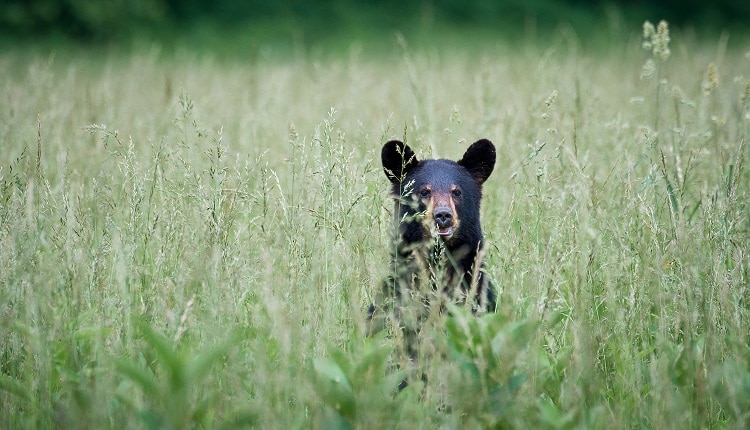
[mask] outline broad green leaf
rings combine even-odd
[[[350,358],[348,354],[344,351],[338,348],[332,348],[330,351],[331,359],[338,365],[342,372],[346,375],[353,375],[353,366]]]
[[[164,417],[154,410],[149,409],[140,411],[139,416],[141,420],[145,425],[147,429],[154,430],[164,429],[170,427],[166,425]]]
[[[148,371],[141,368],[128,361],[121,360],[123,361],[116,361],[116,367],[119,372],[139,385],[145,394],[152,396],[159,396],[159,387],[157,382],[153,375]]]
[[[364,356],[354,367],[353,375],[365,375],[369,374],[377,378],[381,378],[385,374],[385,370],[387,366],[388,356],[391,352],[391,348],[386,346],[379,346],[369,345],[365,347]]]
[[[540,418],[542,422],[551,428],[556,429],[565,429],[572,428],[575,415],[574,411],[563,413],[553,404],[552,400],[544,398],[546,399],[540,399],[537,403]]]
[[[344,416],[349,418],[353,418],[355,413],[355,401],[352,387],[349,380],[339,366],[332,360],[325,358],[314,358],[313,365],[317,379],[317,387],[325,402]]]
[[[345,417],[341,415],[338,411],[332,409],[328,409],[323,411],[321,418],[321,427],[328,430],[349,430],[352,428],[351,424],[347,421]]]
[[[230,341],[214,347],[201,353],[188,364],[185,372],[187,381],[191,383],[197,383],[209,372],[212,365],[226,355],[228,349],[232,346],[232,342]]]
[[[23,383],[17,379],[1,374],[0,375],[0,389],[18,397],[19,397],[28,402],[31,402],[33,398],[31,391],[28,384]]]
[[[76,372],[72,370],[65,366],[57,365],[55,368],[60,377],[65,380],[77,384],[79,384],[81,381],[80,375]]]
[[[139,325],[142,333],[146,341],[157,354],[161,363],[165,365],[169,371],[171,376],[171,384],[174,389],[179,389],[184,386],[185,382],[184,368],[184,364],[177,352],[173,347],[173,343],[160,333],[152,328],[147,322],[141,321]]]

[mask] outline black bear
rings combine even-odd
[[[425,319],[441,313],[446,301],[466,303],[476,312],[495,311],[496,297],[488,278],[482,269],[483,237],[480,222],[480,204],[483,184],[493,171],[496,158],[495,146],[489,140],[483,139],[472,144],[458,162],[442,159],[419,160],[409,146],[395,139],[384,144],[381,153],[383,168],[392,185],[392,195],[395,199],[394,218],[395,239],[391,262],[391,271],[383,286],[381,301],[369,306],[370,331],[381,330],[389,320],[404,332],[410,356],[414,352],[411,338],[417,336]]]

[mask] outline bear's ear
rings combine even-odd
[[[399,184],[403,179],[407,172],[417,166],[419,162],[415,154],[409,146],[398,140],[391,140],[384,144],[381,153],[382,163],[385,174],[392,183]]]
[[[472,176],[480,185],[485,182],[493,171],[496,160],[496,153],[494,145],[488,139],[481,139],[474,143],[468,148],[463,157],[457,163],[467,169]]]

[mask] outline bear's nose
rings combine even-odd
[[[451,227],[453,223],[453,219],[452,212],[449,208],[437,208],[434,213],[433,216],[438,227],[438,228],[442,228]]]

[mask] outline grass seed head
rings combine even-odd
[[[656,28],[649,21],[645,21],[643,25],[643,34],[644,40],[642,47],[646,50],[650,50],[654,58],[660,58],[663,62],[667,60],[671,53],[669,46],[670,40],[669,29],[667,21],[663,20],[659,22]]]
[[[716,67],[713,63],[710,63],[707,69],[706,73],[705,78],[702,84],[702,88],[705,95],[709,94],[718,87],[718,75]]]

